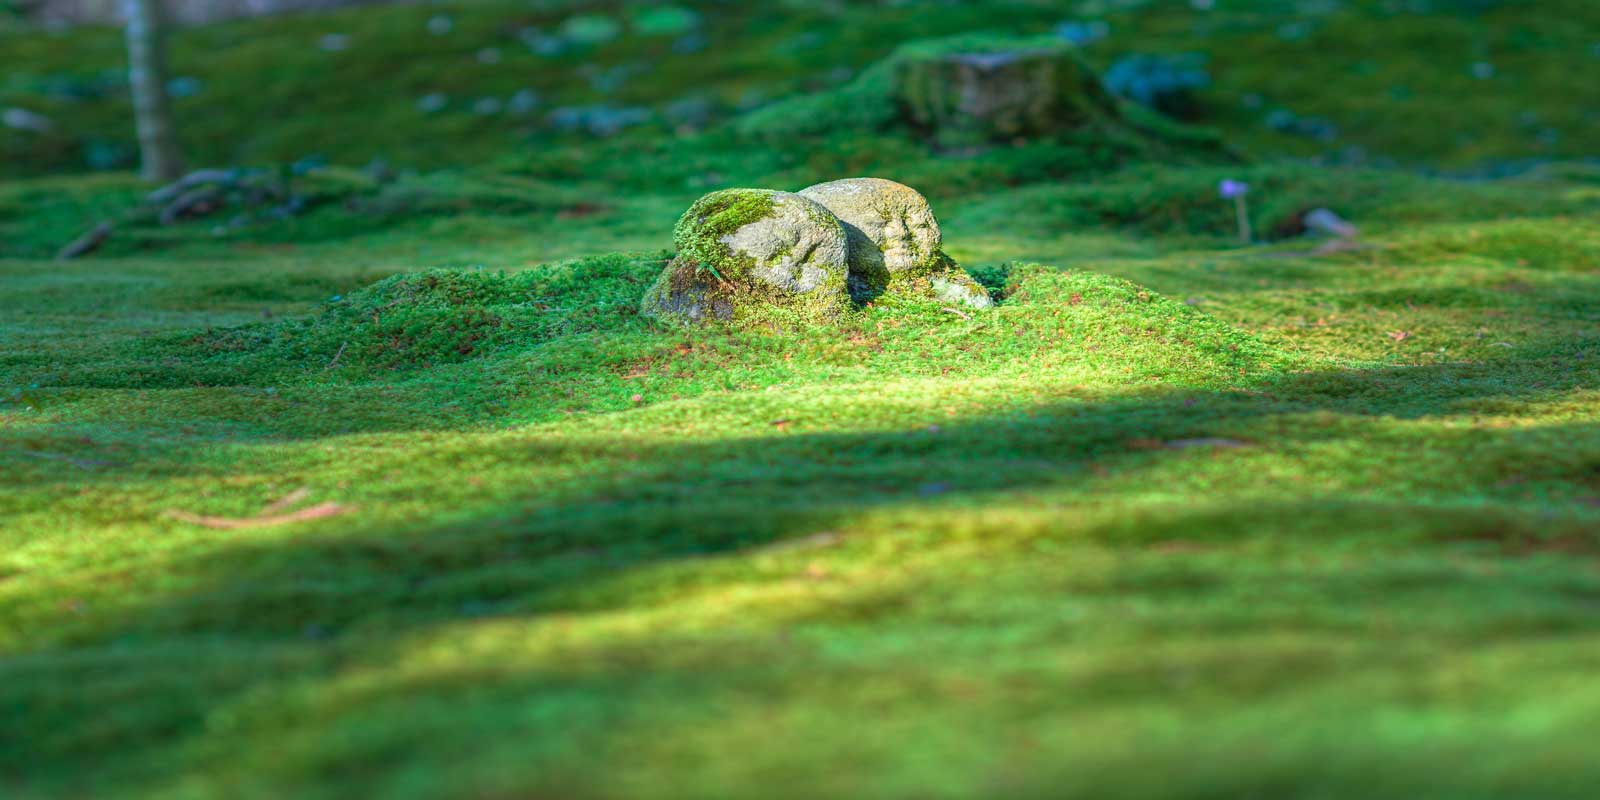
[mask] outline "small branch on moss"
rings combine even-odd
[[[962,319],[970,321],[972,317],[966,313],[952,307],[948,307],[941,309],[945,312],[961,317]]]
[[[162,226],[169,226],[187,218],[203,217],[220,209],[224,203],[224,193],[221,188],[214,186],[203,186],[184,193],[161,210],[158,220]]]
[[[325,370],[331,370],[337,365],[342,355],[345,351],[348,345],[348,341],[342,343],[335,355],[325,368]]]
[[[297,522],[331,517],[346,513],[353,509],[331,502],[327,502],[296,511],[282,514],[272,515],[265,514],[246,518],[235,518],[195,514],[178,510],[168,510],[165,515],[176,520],[215,529],[228,530],[276,526]]]
[[[237,176],[233,171],[218,169],[202,169],[190,173],[177,180],[150,193],[145,200],[150,205],[166,205],[191,189],[208,184],[220,184],[232,181]]]
[[[301,487],[265,507],[262,511],[261,515],[273,515],[287,510],[309,497],[311,490],[307,487]]]
[[[100,248],[115,230],[114,225],[107,221],[103,221],[62,249],[57,256],[58,261],[72,260],[92,253]]]

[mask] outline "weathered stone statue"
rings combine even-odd
[[[714,319],[758,323],[771,315],[806,323],[821,323],[835,318],[850,307],[846,288],[848,247],[845,230],[837,218],[819,203],[792,193],[761,189],[731,189],[710,193],[693,204],[676,225],[674,239],[678,252],[646,295],[641,311],[648,316],[692,322]]]
[[[849,240],[849,290],[857,302],[867,302],[886,293],[902,293],[910,296],[929,297],[974,308],[987,308],[993,304],[988,292],[942,251],[942,234],[926,198],[909,186],[879,178],[853,178],[815,185],[799,192],[800,196],[815,201],[841,220]]]

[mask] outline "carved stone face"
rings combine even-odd
[[[749,256],[754,260],[753,276],[777,288],[798,293],[807,293],[830,284],[841,285],[846,271],[847,245],[844,231],[830,213],[814,201],[790,193],[773,193],[773,210],[770,216],[744,226],[721,240],[733,253]]]
[[[767,315],[774,307],[815,320],[833,319],[848,309],[848,237],[840,221],[822,205],[796,194],[764,189],[727,189],[705,195],[683,215],[673,233],[678,255],[665,268],[642,302],[641,311],[648,316],[691,322],[707,320],[769,320]]]
[[[856,178],[824,183],[802,190],[801,196],[811,198],[827,208],[842,221],[851,237],[851,262],[853,267],[868,271],[883,269],[891,273],[911,272],[932,269],[937,263],[942,237],[938,224],[926,199],[912,188],[892,181],[874,178]]]

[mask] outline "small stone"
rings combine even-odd
[[[17,107],[12,107],[0,112],[0,123],[9,128],[40,133],[48,132],[54,128],[54,123],[50,118],[36,112]]]
[[[667,105],[663,111],[663,116],[668,123],[681,130],[696,130],[702,128],[710,121],[714,108],[712,101],[705,96],[694,96],[675,101]]]
[[[430,18],[426,24],[426,28],[429,33],[435,36],[443,36],[452,32],[454,27],[452,18],[447,15],[440,14]]]
[[[1306,38],[1312,31],[1311,25],[1303,22],[1291,22],[1280,25],[1276,30],[1276,35],[1281,39],[1287,41],[1297,41]]]
[[[1108,23],[1102,20],[1084,21],[1070,20],[1056,25],[1055,34],[1059,37],[1075,45],[1087,45],[1105,38],[1109,35],[1110,27]]]
[[[1306,213],[1303,218],[1304,225],[1310,231],[1340,238],[1354,238],[1360,233],[1356,227],[1328,208],[1317,208]]]
[[[348,49],[351,39],[350,35],[342,34],[326,34],[320,38],[318,47],[322,50],[328,52],[340,52]]]
[[[502,53],[499,48],[489,47],[478,51],[476,55],[476,60],[480,63],[488,65],[500,64],[502,57]]]
[[[474,103],[473,108],[474,113],[480,116],[491,116],[500,113],[503,107],[502,101],[497,98],[491,97],[486,97],[478,100]]]
[[[642,107],[616,107],[604,105],[591,106],[572,106],[556,108],[546,117],[550,124],[558,129],[568,131],[585,130],[596,136],[605,137],[613,136],[627,128],[647,123],[655,117],[650,109]]]
[[[191,76],[180,76],[169,81],[167,86],[168,92],[173,99],[183,99],[197,95],[203,90],[203,84],[199,79]]]
[[[515,93],[508,101],[506,107],[510,113],[518,115],[527,115],[536,110],[540,103],[540,98],[537,92],[531,89],[522,89]]]
[[[1267,126],[1275,130],[1284,131],[1288,131],[1292,129],[1299,118],[1292,112],[1285,109],[1278,109],[1269,113],[1265,120]]]
[[[443,110],[448,104],[448,97],[441,93],[431,93],[419,99],[416,104],[417,108],[424,113],[432,114]]]
[[[675,39],[672,46],[673,52],[677,54],[693,54],[701,52],[709,46],[709,39],[703,34],[696,32]]]

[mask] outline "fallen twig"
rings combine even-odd
[[[159,214],[158,220],[162,226],[170,226],[185,218],[205,216],[221,208],[225,194],[220,187],[207,185],[186,192],[166,206]]]
[[[92,253],[100,248],[115,230],[111,222],[102,222],[65,247],[57,255],[57,260],[62,261],[71,260]]]
[[[235,173],[229,170],[213,169],[202,169],[188,174],[174,182],[158,189],[147,196],[146,202],[153,205],[164,205],[171,202],[185,192],[199,185],[231,182],[235,177]]]
[[[831,531],[824,531],[795,539],[780,540],[756,548],[758,552],[769,554],[798,550],[831,547],[840,543],[843,538],[841,534]]]
[[[942,309],[944,311],[955,315],[962,318],[962,319],[970,321],[972,317],[966,313],[952,307],[947,307]]]
[[[256,516],[239,518],[205,515],[173,509],[166,510],[165,516],[181,521],[216,529],[236,529],[268,527],[335,516],[354,510],[334,502],[327,502],[294,511],[288,509],[308,498],[311,494],[309,487],[302,487],[267,505]]]
[[[301,487],[291,492],[287,495],[268,505],[262,510],[261,515],[271,515],[287,510],[310,496],[310,491],[309,487]]]
[[[177,510],[168,510],[165,515],[177,520],[215,529],[228,530],[277,526],[297,522],[331,517],[350,512],[351,508],[332,502],[327,502],[292,512],[274,515],[266,514],[245,518],[237,518],[203,515]]]

